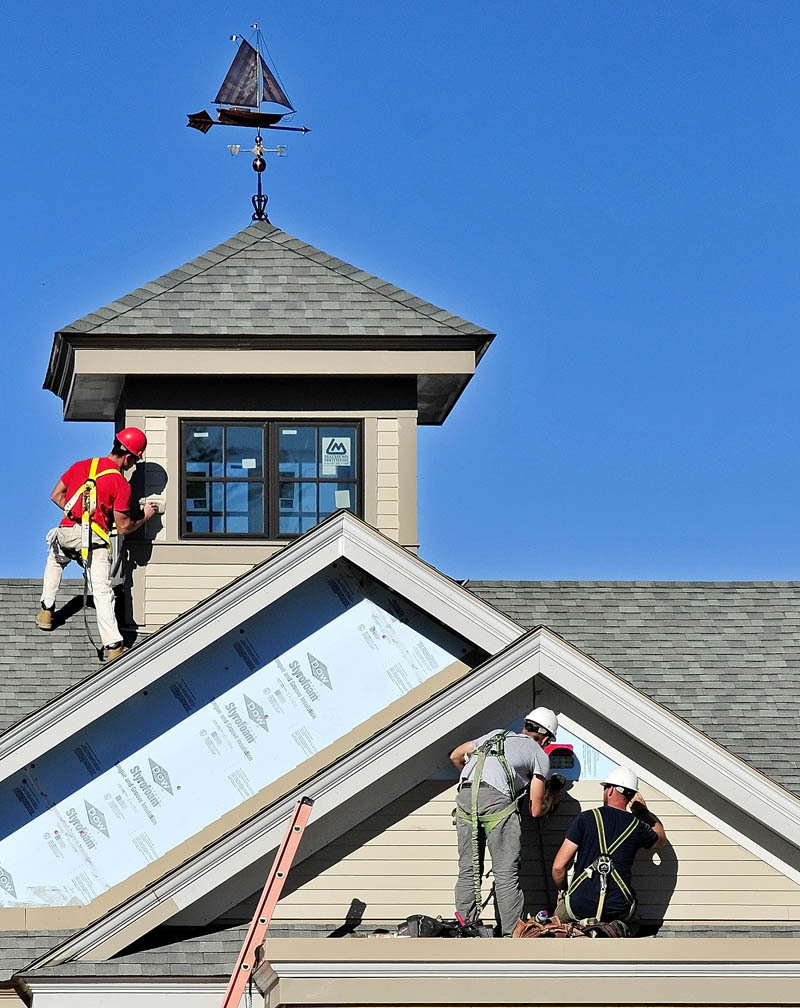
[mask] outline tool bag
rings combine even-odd
[[[574,878],[565,895],[565,903],[568,911],[572,915],[571,897],[579,887],[597,871],[600,881],[600,889],[597,910],[595,916],[601,922],[607,891],[609,877],[615,882],[629,905],[629,910],[622,920],[627,921],[633,916],[637,903],[636,898],[619,874],[614,865],[611,855],[630,837],[637,827],[639,821],[635,818],[623,832],[611,845],[607,845],[602,817],[599,808],[592,809],[597,831],[600,854],[595,861]]]
[[[627,924],[623,920],[607,922],[588,920],[580,922],[563,922],[557,917],[553,917],[546,923],[539,923],[533,918],[526,921],[520,920],[514,929],[512,937],[517,938],[581,938],[628,937],[632,934]]]
[[[493,928],[478,921],[462,925],[456,920],[444,920],[420,914],[410,916],[397,927],[398,935],[404,937],[440,937],[451,938],[468,937],[489,938],[493,937]]]

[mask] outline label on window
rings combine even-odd
[[[255,469],[257,465],[257,462],[255,458],[243,458],[241,464],[242,468],[247,469]]]
[[[350,490],[336,490],[334,495],[335,499],[335,505],[336,509],[348,509],[350,506]]]
[[[198,438],[205,438],[209,437],[208,432],[202,432],[197,431],[193,432],[193,437]]]
[[[352,439],[349,437],[323,437],[321,441],[322,456],[321,461],[322,465],[343,466],[350,466],[352,457],[351,448]]]

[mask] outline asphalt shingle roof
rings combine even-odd
[[[82,611],[83,581],[64,580],[59,595],[55,630],[49,633],[39,631],[35,624],[35,615],[40,604],[41,582],[28,579],[1,579],[0,584],[0,688],[3,694],[0,709],[0,734],[99,669],[99,662],[87,639]],[[89,612],[90,627],[95,640],[99,640],[94,611]]]
[[[466,581],[467,588],[527,628],[543,624],[790,791],[800,795],[800,705],[796,691],[800,676],[800,582],[772,583],[748,582],[556,582]],[[86,639],[80,607],[82,582],[65,580],[58,600],[70,617],[50,635],[37,631],[33,619],[39,603],[40,582],[26,579],[0,580],[0,677],[4,701],[0,710],[0,733],[96,671],[99,665]]]
[[[467,581],[464,586],[525,627],[547,626],[588,655],[790,791],[800,795],[800,583],[722,582],[555,582]]]
[[[117,300],[60,329],[62,333],[87,333],[107,335],[210,335],[267,336],[271,335],[441,337],[492,335],[485,330],[398,287],[323,252],[265,222],[255,222],[246,229],[207,252]]]

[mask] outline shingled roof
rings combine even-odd
[[[257,222],[193,260],[59,330],[62,334],[133,335],[251,335],[376,336],[421,337],[493,336],[488,331],[337,258],[327,254],[265,222]]]
[[[650,697],[790,791],[800,795],[800,710],[796,688],[800,677],[800,582],[564,582],[466,581],[465,586],[524,627],[547,626]]]
[[[785,788],[800,796],[800,719],[796,687],[800,672],[800,583],[563,582],[467,581],[464,586],[523,626],[545,625]],[[66,589],[61,595],[71,617],[51,635],[38,633],[32,620],[39,600],[40,582],[15,579],[0,581],[0,675],[5,701],[0,713],[0,727],[3,731],[97,670],[97,662],[88,645],[78,604],[80,582],[65,583],[74,593],[70,603]]]

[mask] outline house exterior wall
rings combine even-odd
[[[287,541],[230,539],[216,542],[180,539],[180,420],[196,418],[213,419],[320,419],[354,418],[363,421],[363,519],[400,545],[417,551],[417,415],[415,410],[279,410],[161,409],[157,412],[127,409],[121,421],[142,428],[149,438],[141,494],[163,496],[167,513],[152,521],[129,541],[130,559],[128,574],[128,619],[148,633],[161,627],[284,547]]]
[[[354,899],[365,903],[364,922],[395,923],[416,912],[453,917],[453,888],[457,872],[455,835],[450,816],[455,803],[455,783],[432,779],[416,787],[319,852],[294,867],[289,884],[295,886],[278,904],[274,920],[343,922]],[[663,821],[671,845],[650,857],[640,853],[633,876],[643,919],[682,923],[715,922],[784,922],[800,920],[800,886],[743,847],[645,783],[641,789],[650,807]],[[599,783],[587,780],[574,785],[560,810],[546,821],[542,839],[547,870],[573,816],[599,803]],[[523,867],[523,883],[528,911],[554,907],[553,885],[542,874],[538,826],[526,816]],[[488,897],[492,878],[484,881],[484,895]]]

